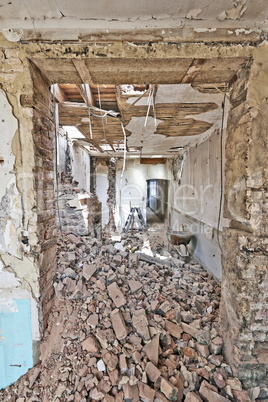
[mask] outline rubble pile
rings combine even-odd
[[[218,311],[220,299],[220,287],[216,280],[206,272],[196,262],[186,263],[165,253],[166,259],[157,256],[163,245],[153,244],[154,256],[139,253],[143,245],[142,237],[118,243],[107,240],[103,243],[99,240],[67,234],[64,243],[59,242],[57,279],[55,285],[56,295],[47,330],[41,345],[41,363],[4,391],[0,392],[0,401],[64,401],[143,402],[177,401],[196,402],[201,401],[216,402],[233,401],[242,402],[259,400],[260,390],[254,388],[248,392],[242,389],[240,381],[233,377],[231,369],[222,356],[223,343],[219,332]]]

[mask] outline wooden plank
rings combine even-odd
[[[140,163],[143,164],[165,164],[166,162],[166,158],[141,158]]]
[[[132,103],[127,107],[126,107],[125,111],[129,109],[129,108],[133,106],[144,96],[151,90],[151,87],[142,94]]]
[[[58,102],[63,102],[68,101],[68,99],[65,94],[63,90],[62,90],[58,84],[55,84],[51,86],[51,92],[53,95],[53,87],[54,89],[55,97]]]
[[[92,83],[92,78],[90,73],[86,65],[84,60],[72,59],[72,61],[83,83],[88,84]]]
[[[82,60],[72,59],[73,63],[83,83],[86,84],[86,88],[89,104],[95,106],[95,100],[90,88],[90,85],[88,84],[92,83],[92,78],[90,73],[86,65],[84,60]]]

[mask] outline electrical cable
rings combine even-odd
[[[58,165],[57,161],[58,157],[58,149],[57,138],[58,140],[57,131],[56,111],[55,92],[55,87],[53,84],[53,104],[54,120],[54,124],[55,144],[55,161],[56,181],[56,200],[58,216],[60,229],[63,244],[65,244],[64,239],[62,228],[59,205],[59,193],[58,174]]]
[[[153,91],[152,90],[153,87],[152,86],[150,93],[148,97],[148,105],[146,117],[144,125],[145,128],[147,126],[147,122],[150,109],[151,105],[152,95]]]
[[[154,85],[153,88],[152,102],[154,117],[155,127],[157,127],[156,115],[155,104],[155,89],[156,89]]]
[[[106,142],[106,137],[104,123],[103,118],[104,116],[102,115],[102,111],[101,114],[102,122],[104,137]],[[97,85],[98,91],[98,95],[99,101],[100,111],[101,109],[101,101],[100,94],[99,85]]]
[[[126,159],[126,151],[127,153],[126,146],[127,146],[126,141],[126,135],[124,126],[122,121],[121,118],[119,118],[121,125],[124,135],[124,153],[123,162],[123,166],[121,174],[121,178],[123,178],[124,173],[125,169]]]
[[[220,195],[219,210],[217,228],[217,239],[221,252],[223,252],[220,242],[219,232],[222,209],[223,191],[223,130],[224,122],[225,106],[227,87],[227,82],[225,82],[225,87],[224,96],[222,104],[222,119],[221,123],[220,140]]]

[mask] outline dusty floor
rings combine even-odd
[[[57,279],[55,285],[56,295],[48,326],[41,346],[42,362],[11,386],[0,392],[0,401],[88,401],[101,400],[105,402],[114,401],[210,401],[250,401],[247,391],[242,390],[240,381],[232,377],[231,368],[224,361],[222,354],[222,340],[219,333],[218,313],[220,298],[220,285],[194,261],[186,263],[178,259],[175,252],[171,256],[167,251],[167,242],[162,233],[150,230],[148,234],[140,233],[126,239],[116,237],[104,239],[104,243],[87,237],[77,237],[71,234],[65,236],[65,245],[59,239]]]

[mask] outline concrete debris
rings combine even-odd
[[[126,300],[124,296],[116,282],[113,282],[112,284],[108,286],[108,292],[110,297],[113,301],[115,305],[117,308],[122,307],[125,303],[126,305]]]
[[[176,264],[157,258],[133,254],[133,250],[141,250],[143,241],[137,236],[130,239],[121,239],[123,247],[114,247],[114,243],[108,237],[101,242],[95,239],[67,234],[63,245],[59,237],[58,250],[58,274],[54,285],[56,297],[50,316],[48,326],[41,344],[41,363],[12,385],[0,392],[0,401],[67,401],[140,402],[176,401],[197,402],[247,401],[252,400],[261,401],[260,395],[267,395],[264,389],[245,391],[240,381],[232,376],[232,372],[222,357],[223,342],[219,332],[218,310],[220,301],[220,287],[213,277],[203,271],[201,266],[195,262]],[[156,244],[155,248],[162,248]]]

